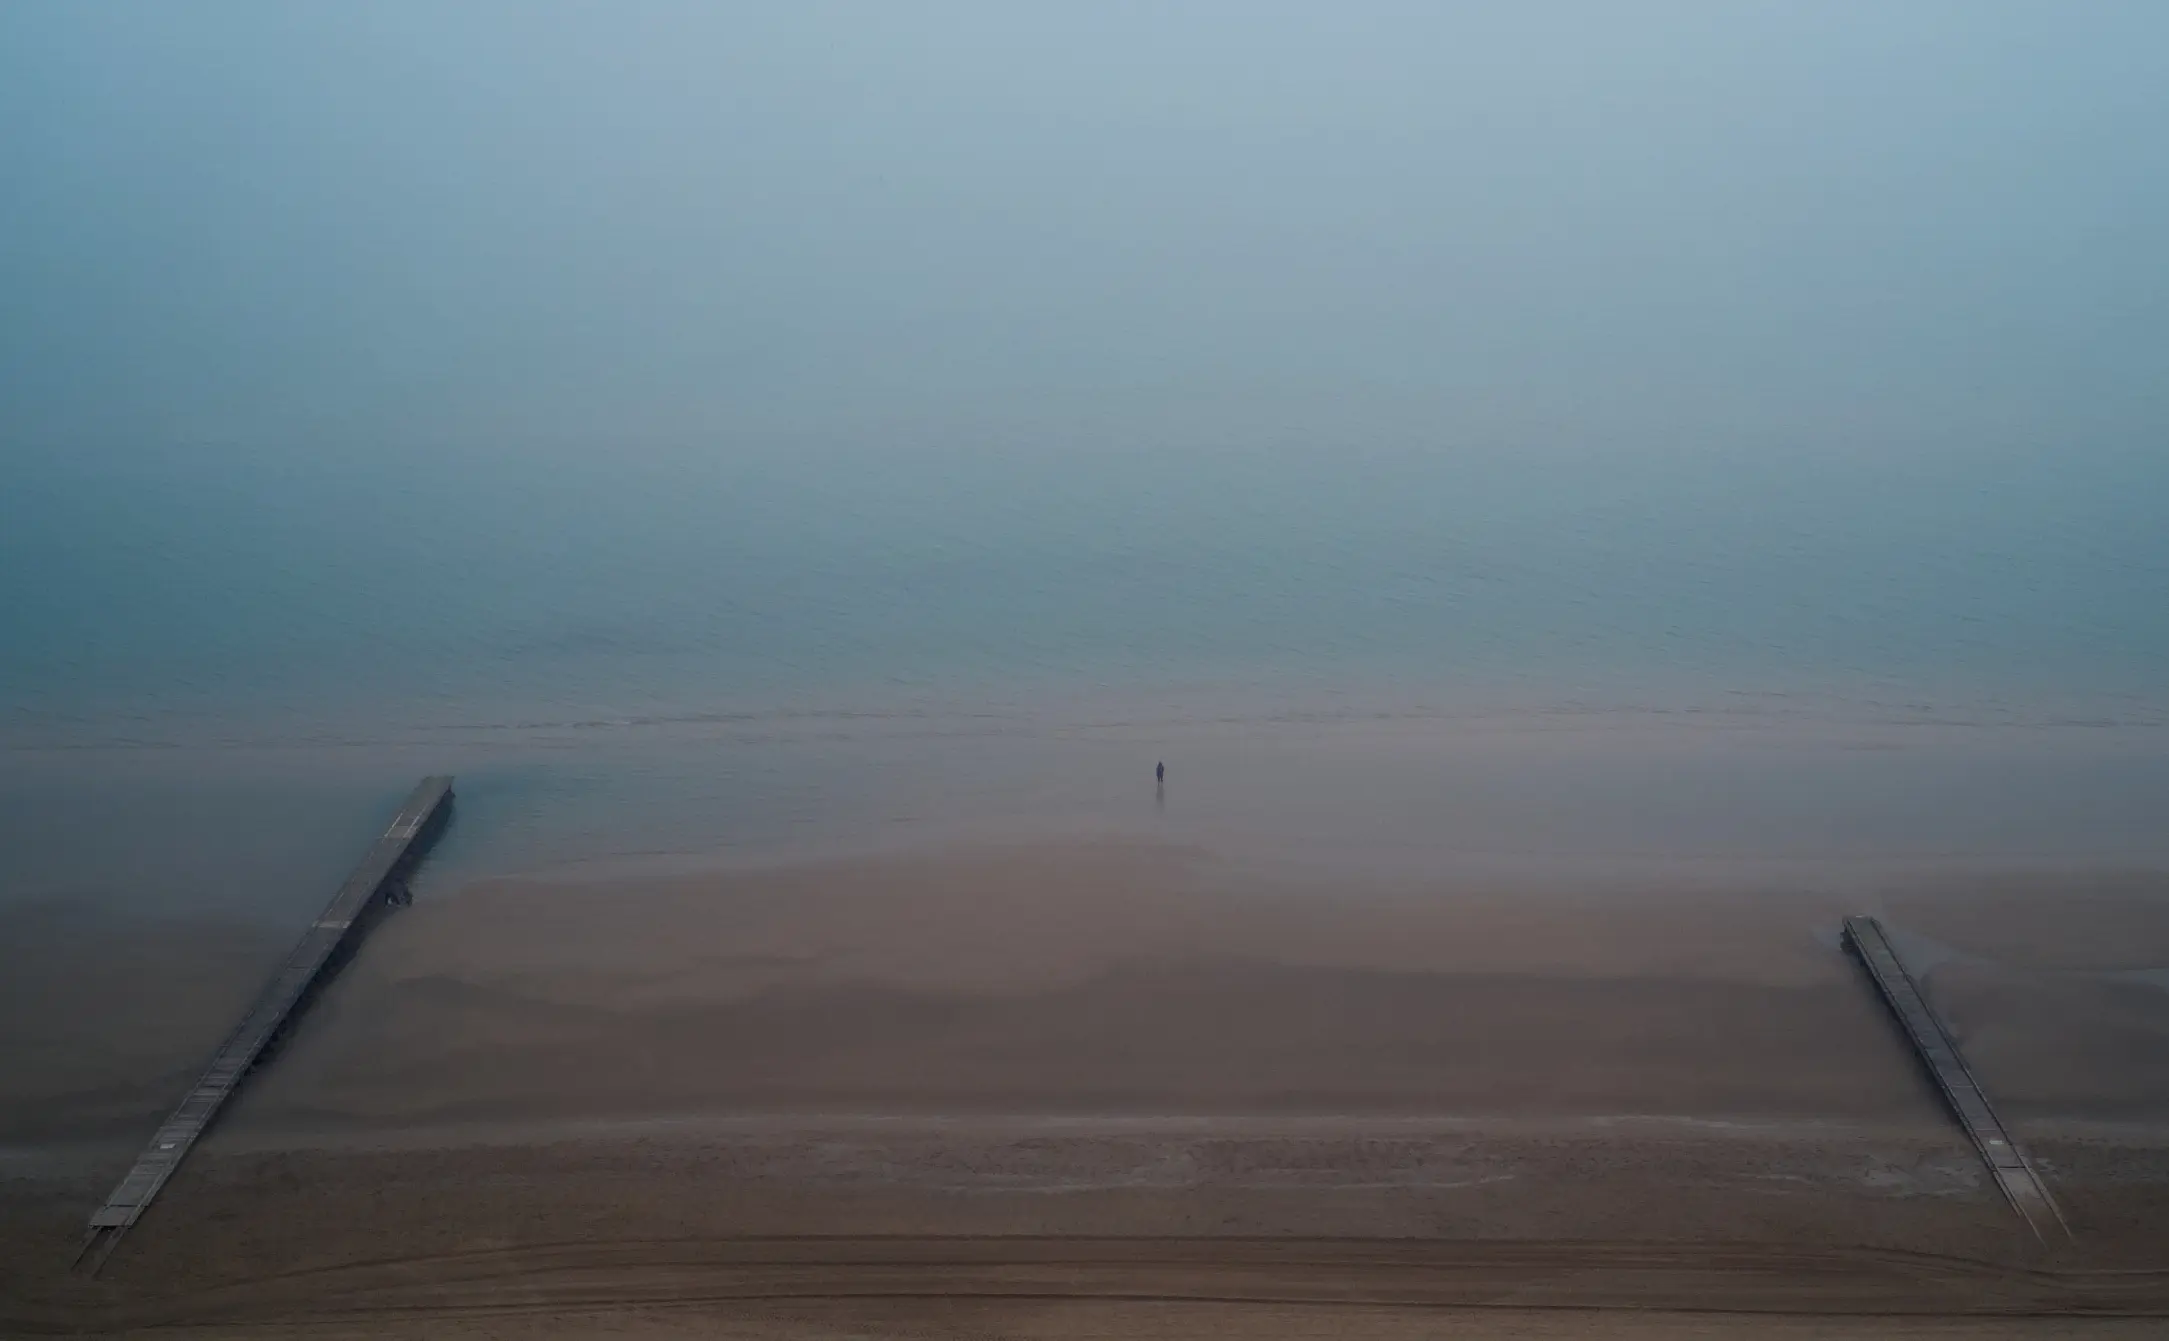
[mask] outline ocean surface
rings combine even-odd
[[[278,447],[97,445],[24,454],[0,497],[0,900],[296,918],[321,901],[421,772],[457,773],[461,808],[425,893],[481,875],[725,860],[1056,833],[1148,834],[1348,869],[1867,882],[1906,863],[2156,865],[2169,856],[2169,470],[2159,445],[1978,443],[1888,451],[1817,437],[1626,449],[1560,432],[1443,442],[1389,423],[1336,431],[1328,419],[1247,437],[1056,416],[947,439],[902,427],[652,441],[389,446],[342,437]]]

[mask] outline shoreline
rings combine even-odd
[[[238,1102],[244,1131],[576,1123],[727,1114],[1126,1115],[1580,1120],[1606,1115],[1758,1122],[1934,1114],[1886,1020],[1835,941],[1837,919],[1865,904],[1883,914],[2010,1117],[2146,1126],[2169,1117],[2169,1067],[2155,1041],[2169,1034],[2169,872],[2018,872],[1884,884],[1870,900],[1783,888],[1628,890],[1495,882],[1464,871],[1426,885],[1273,868],[1253,855],[1114,837],[925,850],[641,877],[485,880],[387,919],[299,1027],[292,1048]],[[197,1064],[285,945],[264,925],[55,910],[12,914],[0,958],[11,1070],[0,1093],[0,1141],[21,1149],[99,1126],[130,1130]],[[1807,1043],[1784,1082],[1756,1050]],[[74,984],[98,972],[125,989],[85,999]],[[879,1050],[931,1049],[924,1064],[886,1067]]]

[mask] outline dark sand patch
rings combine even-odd
[[[1253,887],[1199,852],[1124,843],[1060,843],[611,883],[494,882],[387,919],[93,1288],[59,1277],[84,1213],[119,1167],[30,1167],[4,1186],[5,1288],[21,1325],[59,1319],[332,1328],[341,1310],[394,1327],[424,1312],[462,1329],[518,1313],[537,1329],[698,1304],[724,1329],[758,1316],[798,1329],[827,1323],[770,1313],[776,1288],[834,1297],[866,1293],[1153,1297],[1466,1308],[1532,1304],[1804,1311],[2169,1310],[2169,1101],[2158,1056],[2168,994],[2129,974],[2169,957],[2141,891],[2125,891],[2092,940],[2038,908],[2062,887],[2043,878],[2033,904],[2005,888],[1975,914],[2054,925],[2049,964],[2009,964],[1971,948],[1935,967],[1930,987],[1959,1022],[1992,1090],[2014,1107],[2081,1237],[2051,1254],[2027,1247],[1831,933],[1852,901],[1795,893],[1664,895]],[[147,948],[137,994],[40,1037],[7,1110],[12,1131],[48,1131],[89,1112],[62,1041],[151,1093],[150,1061],[209,1047],[261,976],[247,952],[172,939],[170,980]],[[1891,895],[1886,913],[1944,945],[2005,945],[1931,890]],[[148,1051],[122,1037],[168,994],[190,1005]],[[1301,1265],[1255,1261],[1259,1241],[1311,1243]],[[761,1257],[788,1239],[813,1256],[784,1264]],[[53,967],[29,991],[64,992],[69,976]]]
[[[286,937],[271,928],[245,923],[153,919],[48,904],[0,910],[0,1075],[0,1145],[141,1136],[176,1100],[289,948]]]

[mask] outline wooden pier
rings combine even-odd
[[[160,1128],[103,1205],[90,1217],[88,1234],[77,1260],[78,1271],[96,1272],[130,1226],[134,1225],[253,1065],[260,1061],[301,1009],[379,906],[407,901],[405,878],[448,817],[452,780],[448,775],[423,778],[353,873],[314,922],[216,1053],[191,1090]]]
[[[1953,1038],[1930,1008],[1916,980],[1899,959],[1877,918],[1855,915],[1844,920],[1843,942],[1860,960],[1954,1114],[2012,1207],[2043,1243],[2068,1235],[2068,1228],[2046,1186],[1997,1115],[1963,1059]]]

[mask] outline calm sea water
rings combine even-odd
[[[897,436],[462,447],[96,448],[22,461],[0,497],[1,898],[119,901],[169,909],[294,910],[322,897],[415,774],[460,774],[462,818],[435,868],[438,877],[1044,832],[1148,832],[1218,844],[1267,839],[1330,861],[1388,856],[1412,866],[1551,860],[1618,869],[1662,861],[2169,860],[2169,467],[2152,448],[1857,449],[1771,442],[1634,450],[1577,442],[1513,450],[1384,432],[1238,442],[1056,422],[956,443]],[[1172,768],[1165,797],[1149,781],[1157,758]]]

